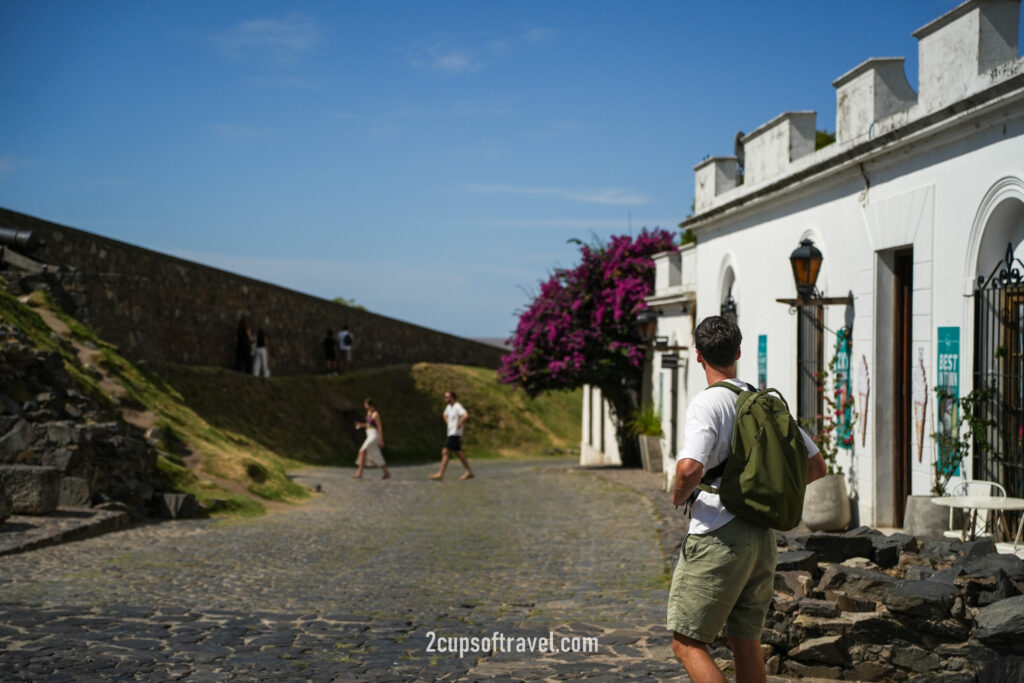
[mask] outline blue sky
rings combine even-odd
[[[916,87],[917,43],[910,33],[958,4],[954,0],[731,2],[482,1],[150,2],[3,0],[0,14],[0,206],[328,298],[344,295],[376,312],[467,337],[508,337],[540,279],[577,259],[570,238],[604,238],[649,226],[673,228],[688,214],[693,196],[693,166],[707,155],[731,154],[735,132],[752,130],[785,110],[817,110],[819,127],[834,131],[835,97],[831,81],[869,57],[904,56],[909,80]]]

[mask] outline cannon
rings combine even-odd
[[[0,227],[0,246],[7,246],[18,249],[29,250],[42,245],[41,241],[33,231],[4,227]]]

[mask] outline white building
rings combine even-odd
[[[849,378],[857,414],[849,448],[839,455],[862,524],[900,527],[907,494],[928,494],[932,485],[938,384],[963,397],[974,387],[995,386],[998,408],[991,414],[1001,427],[990,434],[995,455],[977,455],[962,468],[967,478],[998,480],[1014,495],[1024,495],[1024,287],[1020,280],[1024,250],[1024,61],[1018,58],[1019,0],[970,0],[913,33],[919,42],[919,90],[915,93],[905,77],[902,58],[870,58],[833,81],[837,96],[836,142],[815,151],[815,112],[785,112],[742,138],[743,157],[714,157],[696,165],[695,214],[681,224],[695,233],[696,320],[720,311],[731,291],[745,340],[737,371],[741,378],[779,388],[802,417],[821,413],[813,374],[829,366],[838,331],[852,324]],[[796,297],[789,255],[807,237],[825,256],[817,286],[824,297],[852,297],[852,304],[794,308],[775,300]],[[690,394],[705,386],[702,372],[685,372]],[[671,288],[655,291],[655,305]]]

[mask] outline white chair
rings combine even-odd
[[[1006,490],[1000,483],[983,480],[969,480],[956,483],[951,492],[951,496],[963,496],[978,495],[1007,497]],[[975,520],[975,526],[970,536],[983,535],[988,525],[990,510],[966,510],[969,519]],[[952,528],[954,510],[950,508],[950,524]],[[964,524],[967,529],[968,522]],[[1024,518],[1021,525],[1024,526]],[[1020,534],[1018,529],[1018,538]]]

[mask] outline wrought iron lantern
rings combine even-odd
[[[819,249],[815,247],[812,239],[804,238],[797,249],[792,252],[790,259],[798,296],[804,301],[808,301],[818,295],[815,284],[819,273],[823,257]]]
[[[657,316],[655,312],[648,307],[638,312],[636,319],[642,341],[646,344],[650,344],[654,340],[657,323]]]

